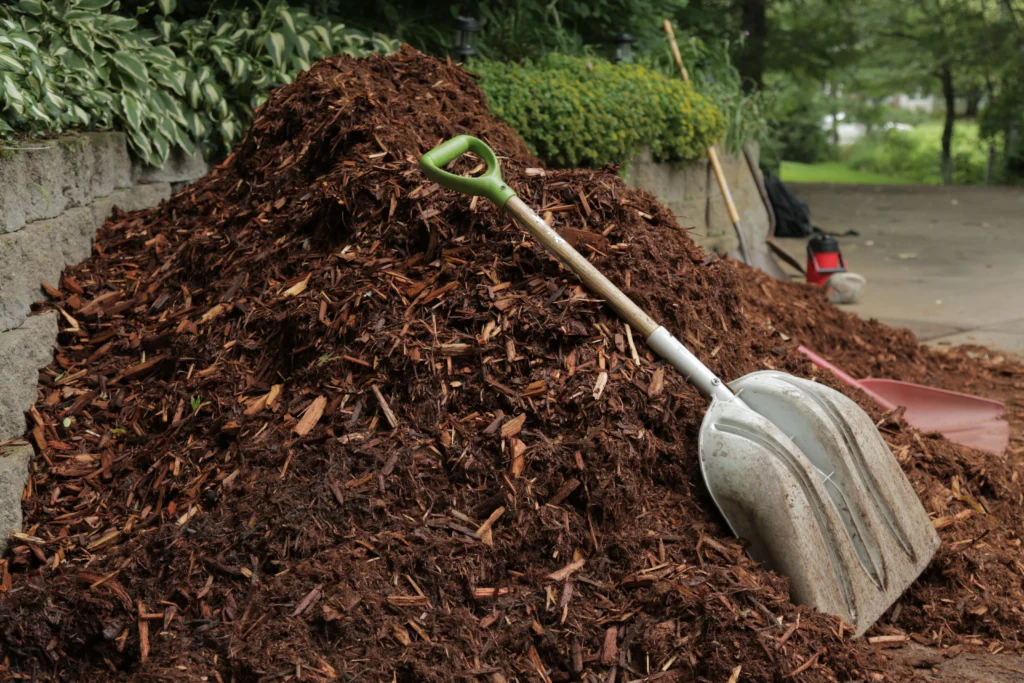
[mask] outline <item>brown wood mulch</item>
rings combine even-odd
[[[0,678],[85,680],[606,681],[898,681],[911,670],[890,660],[891,649],[913,642],[942,649],[1021,650],[1021,365],[1006,357],[920,349],[908,334],[845,316],[807,287],[777,283],[747,269],[703,254],[649,194],[624,187],[614,171],[544,170],[509,128],[487,114],[483,94],[461,68],[407,49],[389,58],[327,58],[272,96],[231,158],[158,209],[116,216],[100,232],[93,258],[68,270],[43,307],[62,312],[60,345],[30,416],[28,438],[39,451],[25,499],[25,528],[0,563]],[[855,641],[837,620],[788,603],[786,581],[747,559],[707,496],[696,462],[696,438],[705,402],[547,254],[485,201],[456,196],[426,180],[415,165],[420,153],[459,132],[479,135],[500,152],[509,183],[617,283],[727,379],[765,368],[815,375],[796,350],[797,339],[859,374],[925,380],[1009,400],[1015,438],[1006,457],[986,456],[915,431],[869,407],[940,529],[944,545],[926,573],[867,635]]]

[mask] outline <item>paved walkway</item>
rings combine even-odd
[[[813,223],[832,234],[855,229],[860,235],[838,238],[850,269],[865,276],[869,282],[862,301],[846,308],[864,317],[876,318],[890,325],[910,328],[922,342],[940,345],[977,344],[1024,355],[1024,190],[1012,188],[956,187],[913,187],[792,184],[791,190],[810,205]],[[806,261],[805,240],[778,240],[802,263]]]

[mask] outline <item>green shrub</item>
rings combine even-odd
[[[746,92],[743,87],[742,77],[733,63],[730,52],[733,45],[727,40],[705,40],[682,29],[679,36],[680,52],[696,91],[712,100],[722,112],[726,125],[724,136],[720,143],[722,148],[733,154],[740,153],[747,142],[756,142],[763,145],[772,136],[766,113],[766,97],[763,91]],[[663,36],[658,36],[662,39],[653,53],[638,60],[643,64],[672,79],[680,79],[680,73]]]
[[[635,64],[615,64],[595,58],[579,58],[553,54],[524,65],[477,60],[470,67],[481,75],[481,85],[488,98],[491,110],[519,133],[537,155],[554,165],[563,167],[592,166],[625,162],[640,146],[649,146],[656,160],[686,162],[702,157],[707,146],[720,140],[726,127],[721,112],[710,99],[695,92],[690,85]]]
[[[775,167],[783,160],[812,164],[835,160],[837,156],[835,146],[831,144],[829,131],[822,128],[822,121],[830,113],[834,105],[815,83],[797,81],[774,74],[768,74],[766,88],[770,92],[768,112],[772,134],[764,146],[761,157],[763,165]]]
[[[337,53],[358,54],[396,49],[394,43],[348,31],[340,24],[320,20],[280,2],[271,2],[260,11],[210,11],[208,18],[177,23],[167,18],[156,17],[157,32],[141,29],[136,19],[118,15],[119,2],[108,0],[22,0],[14,5],[0,7],[0,137],[37,136],[75,128],[118,129],[126,132],[135,153],[151,165],[161,165],[175,146],[191,152],[196,142],[210,158],[226,151],[250,122],[254,108],[260,104],[270,88],[285,83],[321,56]],[[173,10],[175,0],[159,0],[160,9],[166,14]]]

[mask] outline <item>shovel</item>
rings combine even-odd
[[[953,442],[1000,456],[1007,448],[1009,440],[1009,423],[1002,419],[1006,406],[998,401],[961,393],[896,380],[871,378],[858,380],[804,346],[797,349],[819,367],[829,370],[847,385],[861,389],[884,410],[891,411],[900,406],[905,407],[904,418],[908,424],[923,432],[938,432]]]
[[[420,167],[427,177],[449,189],[490,199],[571,270],[622,319],[642,334],[648,346],[687,378],[711,402],[699,435],[699,462],[709,493],[735,535],[748,542],[748,555],[790,578],[791,600],[843,618],[859,636],[900,596],[928,564],[940,541],[912,487],[869,417],[852,400],[822,385],[777,371],[753,372],[726,385],[673,336],[638,307],[528,207],[503,180],[495,154],[483,141],[464,135],[447,141],[422,156]],[[488,169],[479,177],[458,176],[442,169],[469,150],[484,160]]]

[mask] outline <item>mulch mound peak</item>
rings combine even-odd
[[[41,375],[41,398],[30,414],[29,436],[39,451],[25,499],[26,527],[0,565],[0,673],[10,677],[63,679],[447,681],[725,681],[741,665],[743,681],[897,680],[904,672],[881,649],[912,641],[935,647],[1021,650],[1020,400],[1010,403],[1015,438],[1007,457],[993,458],[914,431],[850,393],[875,417],[940,530],[944,544],[927,572],[864,639],[853,640],[838,620],[788,603],[786,581],[746,558],[706,495],[696,462],[696,438],[706,403],[571,276],[490,204],[447,192],[424,178],[415,163],[422,153],[453,134],[474,133],[500,152],[507,182],[657,320],[664,322],[724,379],[767,368],[816,376],[794,347],[799,340],[860,375],[890,376],[1012,399],[1022,387],[1023,369],[1010,359],[923,350],[910,335],[838,312],[813,288],[781,283],[702,252],[650,194],[625,187],[613,169],[544,171],[511,129],[492,117],[473,78],[457,66],[405,49],[389,58],[328,58],[273,94],[230,159],[156,210],[118,215],[99,232],[94,258],[69,270],[44,307],[61,309],[62,329],[56,361]]]

